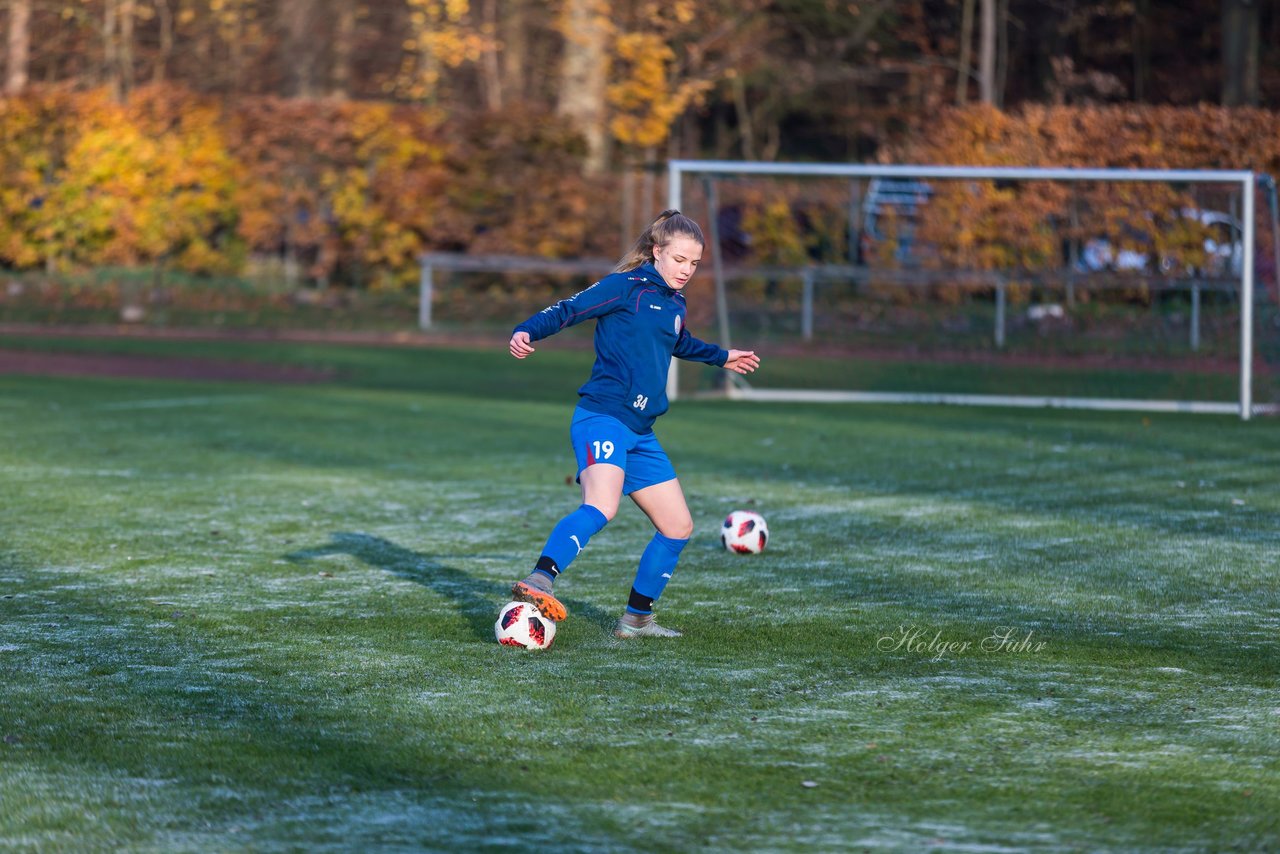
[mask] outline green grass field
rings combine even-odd
[[[683,480],[699,528],[659,609],[664,622],[687,632],[679,641],[617,642],[609,632],[649,533],[639,511],[626,506],[558,585],[572,612],[549,651],[534,654],[494,644],[492,619],[556,520],[577,504],[566,427],[590,354],[545,346],[526,364],[497,351],[346,348],[311,345],[4,339],[0,347],[95,349],[283,362],[335,370],[330,382],[302,385],[0,376],[0,847],[9,850],[494,850],[541,845],[572,851],[663,850],[1262,851],[1280,848],[1280,439],[1274,419],[926,408],[679,402],[658,428]],[[715,541],[719,520],[739,506],[766,514],[774,537],[764,556],[728,556]],[[777,371],[799,376],[802,365],[777,360]]]

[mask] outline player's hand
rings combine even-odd
[[[727,359],[724,365],[725,369],[744,375],[755,371],[760,366],[760,360],[754,351],[729,350]]]
[[[531,346],[529,333],[522,331],[517,331],[511,338],[509,344],[509,350],[512,356],[518,359],[523,359],[535,352],[535,348]]]

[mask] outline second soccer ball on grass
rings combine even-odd
[[[760,514],[750,511],[737,510],[730,513],[725,520],[721,530],[721,543],[728,551],[744,554],[757,554],[763,551],[768,540],[769,532],[765,519]]]

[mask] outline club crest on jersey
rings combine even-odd
[[[674,327],[676,335],[679,336],[682,328],[682,319],[680,315],[676,315],[674,321]]]

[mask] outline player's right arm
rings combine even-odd
[[[518,329],[512,336],[509,343],[509,350],[513,356],[518,359],[523,359],[537,350],[531,346],[529,332]]]
[[[548,337],[568,327],[609,313],[622,307],[624,294],[629,284],[629,279],[622,275],[610,275],[592,286],[541,311],[515,327],[509,343],[509,350],[515,358],[522,359],[535,352],[532,342]]]

